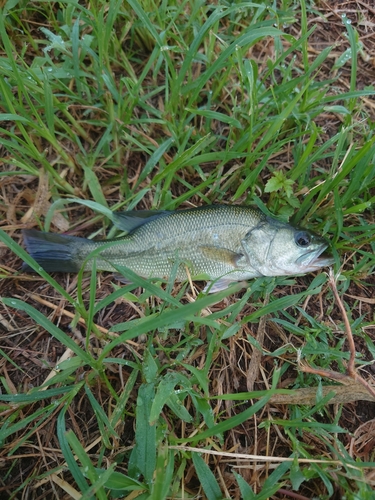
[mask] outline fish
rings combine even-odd
[[[116,266],[125,266],[138,275],[145,278],[169,279],[172,275],[179,283],[190,278],[194,281],[209,281],[203,291],[211,293],[226,289],[233,283],[264,276],[274,277],[306,274],[333,264],[334,260],[330,254],[324,253],[329,246],[328,241],[309,230],[298,228],[267,215],[256,208],[237,205],[209,205],[190,209],[171,211],[129,211],[113,213],[113,223],[126,234],[116,239],[98,241],[68,235],[43,232],[32,229],[22,230],[26,250],[46,272],[78,272],[82,267],[89,272],[92,268],[94,258],[89,255],[99,248],[95,255],[97,271],[117,271]],[[23,271],[33,271],[24,262]]]

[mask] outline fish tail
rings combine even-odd
[[[85,256],[79,251],[79,247],[84,247],[86,243],[91,242],[85,239],[66,235],[62,235],[39,231],[31,229],[22,231],[23,237],[27,251],[42,268],[48,272],[78,272],[82,266]],[[23,262],[22,271],[34,271],[31,267]]]

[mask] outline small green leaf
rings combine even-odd
[[[253,500],[257,499],[257,496],[253,491],[251,487],[245,480],[241,475],[234,471],[233,472],[233,473],[236,479],[240,489],[242,499],[251,500]]]
[[[107,207],[107,202],[105,196],[104,196],[102,187],[96,174],[93,166],[82,165],[84,173],[85,181],[90,190],[92,196],[96,203],[104,207]]]
[[[70,472],[73,476],[79,487],[81,492],[84,493],[88,490],[89,486],[76,461],[76,459],[72,452],[70,444],[68,439],[65,422],[65,413],[69,406],[65,406],[63,410],[59,414],[57,422],[57,434],[61,450],[66,461]]]
[[[135,415],[136,417],[135,444],[129,460],[129,473],[131,477],[136,477],[142,473],[147,484],[152,483],[156,465],[156,425],[150,425],[149,421],[152,402],[155,396],[154,384],[150,383],[141,385],[138,392],[137,403]]]
[[[105,484],[105,487],[112,490],[121,491],[141,491],[146,489],[144,485],[140,482],[122,473],[114,471],[111,475],[107,480]],[[106,471],[103,469],[95,469],[98,475],[99,476]]]
[[[290,470],[290,477],[292,485],[293,490],[298,491],[301,485],[305,480],[306,479],[304,475],[299,466],[297,458],[296,457],[292,464]]]
[[[174,474],[174,455],[172,450],[168,450],[168,446],[164,445],[160,445],[158,451],[156,469],[155,479],[152,488],[150,498],[155,499],[162,500],[170,498],[169,493],[173,482]]]
[[[158,386],[152,405],[150,413],[150,424],[154,425],[159,418],[164,405],[167,404],[183,421],[191,422],[191,416],[178,398],[175,392],[175,385],[182,385],[187,390],[191,387],[188,378],[179,373],[175,372],[169,372],[163,377]]]
[[[209,467],[198,453],[193,453],[192,458],[197,474],[199,480],[205,494],[208,500],[221,500],[223,497],[220,487],[214,475]]]
[[[339,105],[335,105],[333,106],[325,106],[323,109],[325,112],[343,114],[341,115],[346,115],[350,114],[350,112],[346,107]]]
[[[155,383],[158,373],[158,366],[154,358],[149,349],[146,349],[145,352],[144,356],[143,369],[143,374],[147,382],[151,384]]]
[[[173,392],[166,401],[166,405],[170,408],[179,419],[183,421],[188,423],[192,423],[193,419],[188,411],[178,397],[176,393]]]
[[[60,35],[57,35],[48,29],[44,27],[40,27],[40,29],[48,39],[51,43],[44,48],[43,50],[45,53],[51,51],[49,50],[55,49],[59,50],[62,52],[66,52],[67,50],[67,45],[66,43]]]
[[[265,188],[265,192],[275,192],[284,190],[287,197],[289,198],[293,193],[292,187],[295,182],[291,179],[286,178],[282,171],[276,171],[273,175],[267,182]]]

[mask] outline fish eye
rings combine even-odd
[[[306,247],[310,245],[311,241],[311,236],[306,232],[304,231],[300,231],[296,233],[294,238],[297,245],[297,246],[302,247]]]

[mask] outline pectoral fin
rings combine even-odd
[[[199,248],[205,256],[211,260],[228,264],[233,266],[233,268],[237,268],[239,260],[244,257],[243,255],[224,248],[212,246],[200,246]]]

